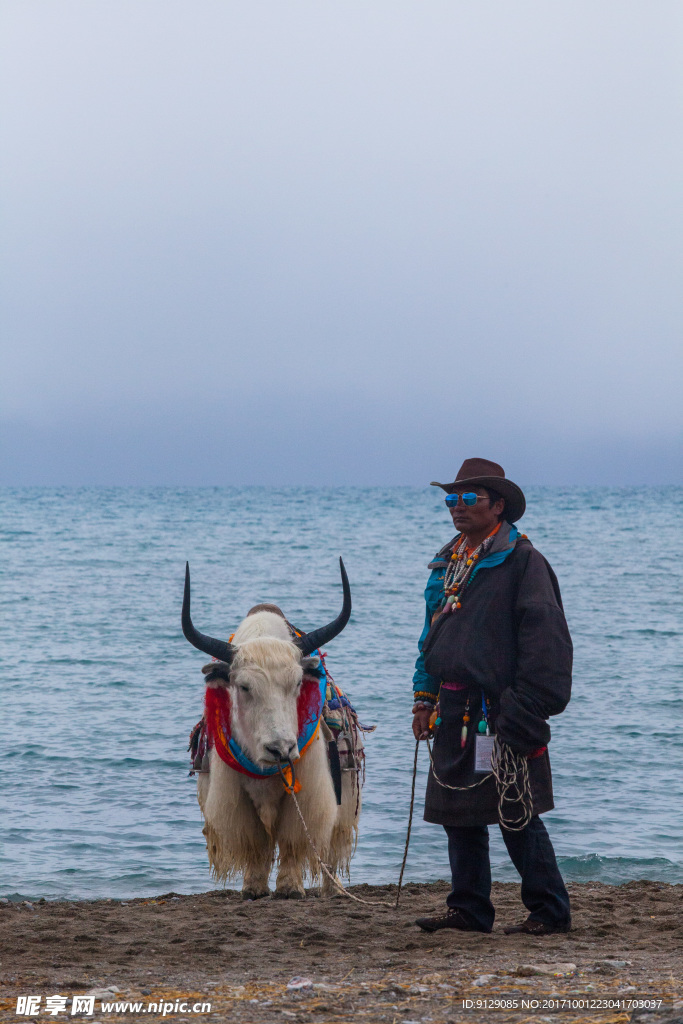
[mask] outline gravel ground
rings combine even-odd
[[[164,1015],[179,1024],[221,1020],[260,1024],[294,1021],[309,1024],[358,1021],[433,1024],[466,1021],[533,1021],[683,1024],[683,887],[643,881],[615,887],[597,883],[571,884],[574,929],[568,934],[539,938],[503,935],[503,926],[524,920],[518,885],[497,883],[492,894],[499,915],[492,935],[444,931],[430,935],[415,928],[414,917],[442,910],[448,887],[445,882],[406,885],[398,911],[394,907],[396,886],[353,886],[349,891],[373,905],[363,905],[344,898],[243,902],[237,892],[222,889],[193,897],[172,893],[149,899],[128,901],[7,903],[0,905],[0,1020],[18,1020],[17,997],[41,996],[37,1020],[65,1020],[72,1016],[72,996],[94,992],[95,1009],[82,1020],[145,1020]],[[46,1015],[46,998],[66,995],[67,1007]],[[106,1002],[140,1001],[138,1009],[106,1010]]]

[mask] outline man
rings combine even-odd
[[[523,516],[527,504],[520,488],[506,477],[500,465],[483,459],[466,459],[452,484],[433,483],[443,489],[457,535],[436,555],[425,593],[427,610],[414,677],[413,731],[417,739],[426,739],[436,718],[433,757],[426,793],[424,820],[443,825],[447,834],[452,884],[445,915],[416,920],[421,929],[432,932],[442,928],[491,932],[495,914],[490,898],[491,882],[487,826],[498,822],[509,854],[522,879],[521,897],[529,913],[527,921],[504,931],[540,935],[570,930],[569,898],[558,868],[551,841],[539,815],[553,808],[552,782],[547,747],[551,735],[546,719],[563,711],[570,698],[572,649],[556,577],[545,559],[513,524]],[[502,794],[489,764],[494,735],[512,770],[513,786]]]

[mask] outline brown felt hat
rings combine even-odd
[[[520,519],[525,512],[526,502],[522,490],[513,482],[505,478],[505,472],[501,466],[489,460],[477,458],[471,458],[464,461],[453,483],[440,483],[432,480],[431,485],[440,487],[449,494],[466,488],[479,486],[492,489],[499,493],[505,500],[505,519],[512,523]]]

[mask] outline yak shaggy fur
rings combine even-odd
[[[215,879],[225,881],[241,873],[243,878],[242,898],[253,899],[269,895],[268,877],[277,856],[276,897],[303,898],[305,874],[317,880],[322,872],[304,831],[291,796],[285,790],[279,775],[253,779],[233,769],[212,748],[209,773],[198,775],[198,799],[204,819],[209,860]],[[272,749],[280,750],[284,758],[292,748],[298,755],[297,699],[305,671],[317,667],[318,658],[303,658],[291,642],[285,620],[274,612],[260,611],[245,618],[231,641],[237,650],[230,669],[229,683],[217,681],[230,689],[232,736],[254,763],[272,763]],[[337,805],[328,760],[323,724],[301,758],[293,763],[301,788],[296,797],[314,845],[332,872],[348,873],[350,859],[354,848],[360,807],[360,783],[355,772],[342,773],[342,805]],[[335,888],[323,873],[321,890],[327,895]]]

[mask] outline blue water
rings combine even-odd
[[[5,810],[0,821],[2,894],[29,897],[127,897],[166,891],[199,892],[211,886],[193,781],[187,777],[187,736],[202,711],[204,657],[183,640],[179,620],[185,558],[193,569],[193,617],[203,631],[226,638],[252,603],[273,600],[303,629],[333,618],[341,603],[336,556],[343,554],[352,585],[354,612],[345,633],[329,645],[329,666],[337,681],[350,692],[363,720],[379,724],[368,740],[365,802],[352,882],[395,882],[403,851],[413,746],[410,724],[412,666],[423,617],[422,593],[430,557],[453,533],[439,493],[432,489],[25,489],[0,491],[3,637],[0,651],[4,715],[2,769]],[[545,817],[566,878],[620,882],[640,877],[683,883],[683,530],[683,489],[553,489],[528,489],[529,511],[520,525],[557,571],[575,644],[575,693],[567,712],[552,722],[551,752],[557,809]],[[417,818],[406,877],[427,880],[448,876],[444,833]],[[516,879],[498,835],[492,828],[494,877]],[[423,750],[418,791],[424,790],[426,755]]]

